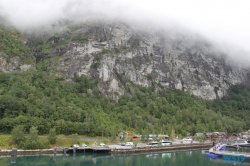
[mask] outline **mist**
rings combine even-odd
[[[28,29],[37,29],[37,28],[52,24],[60,20],[66,19],[74,21],[81,21],[98,18],[103,19],[119,20],[142,25],[149,25],[152,27],[158,27],[179,30],[186,32],[198,33],[211,41],[216,43],[224,48],[232,58],[244,61],[250,61],[250,49],[249,45],[250,37],[250,20],[249,18],[250,12],[249,8],[250,4],[250,0],[243,0],[239,1],[235,0],[212,0],[208,1],[202,0],[174,0],[176,1],[166,0],[1,0],[0,5],[0,14],[7,20],[20,30],[24,31]],[[234,51],[230,50],[235,47]]]

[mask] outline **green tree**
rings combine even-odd
[[[76,134],[72,134],[71,136],[72,140],[72,144],[77,144],[78,143],[79,137],[77,133]]]
[[[17,145],[18,146],[22,146],[23,142],[24,144],[25,138],[25,130],[23,125],[19,125],[15,127],[14,127],[11,133],[13,143]]]
[[[115,141],[116,140],[116,136],[117,130],[114,126],[112,129],[111,137],[111,141]]]
[[[30,129],[30,131],[27,137],[27,139],[24,145],[24,149],[40,149],[44,148],[42,144],[39,142],[38,137],[38,131],[36,127],[32,126]]]
[[[120,140],[121,140],[122,143],[126,138],[126,132],[122,132],[123,135],[122,136]]]
[[[57,137],[56,134],[56,128],[51,128],[49,132],[48,139],[49,143],[51,144],[55,144],[56,142]]]
[[[144,130],[143,129],[141,137],[141,141],[144,141],[142,142],[146,141],[146,134]]]

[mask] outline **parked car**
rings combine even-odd
[[[77,144],[73,144],[72,147],[79,147],[79,145]]]
[[[184,144],[191,144],[193,141],[193,139],[189,137],[185,137],[187,138],[183,138],[182,140]]]
[[[133,142],[126,142],[125,146],[133,146],[134,145]]]
[[[105,146],[105,143],[101,142],[103,143],[100,143],[100,146]]]
[[[183,141],[192,141],[192,138],[188,137],[184,138],[183,137]]]
[[[81,147],[87,147],[87,145],[86,144],[82,144]]]
[[[125,143],[121,143],[121,146],[125,146],[127,144]]]

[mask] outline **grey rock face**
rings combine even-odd
[[[155,82],[159,91],[161,88],[174,89],[179,89],[185,91],[189,91],[193,94],[201,98],[210,100],[223,97],[227,93],[227,89],[232,85],[249,81],[249,70],[234,66],[228,64],[226,55],[202,38],[194,35],[184,35],[176,33],[153,31],[149,32],[119,23],[111,24],[97,23],[82,25],[77,31],[89,38],[85,43],[71,42],[67,45],[67,49],[56,63],[58,77],[59,76],[71,79],[76,72],[79,76],[83,74],[92,77],[98,77],[101,81],[98,87],[100,91],[115,100],[118,100],[119,96],[126,93],[125,87],[127,82],[132,82],[138,85],[149,87],[153,82]]]
[[[2,56],[0,56],[0,70],[4,72],[11,72],[17,70],[17,67],[20,60],[19,57],[15,57],[10,60],[10,62],[7,62],[6,58],[5,58]]]
[[[5,56],[1,56],[1,54],[2,54],[4,53],[0,53],[0,72],[1,71],[5,73],[11,72],[19,70],[22,71],[26,71],[31,68],[34,68],[34,66],[30,64],[20,64],[20,58],[17,56],[16,56],[12,58],[8,61],[6,60]]]

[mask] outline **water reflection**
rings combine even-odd
[[[213,156],[216,154],[208,155],[206,155],[206,153],[208,153],[209,152],[205,152],[206,158],[207,157],[210,161],[211,163],[215,163],[222,165],[247,165],[249,166],[250,164],[250,159],[249,157],[239,156],[218,156],[220,157],[216,156],[217,157]],[[227,151],[233,151],[233,153],[232,154],[236,152],[235,150],[237,149],[233,148],[228,148],[227,146]],[[247,151],[250,149],[241,148],[240,149],[242,152],[243,154],[246,150]],[[237,152],[239,152],[238,150]]]
[[[53,155],[53,160],[56,161],[56,154]]]
[[[225,161],[223,158],[213,159],[210,158],[210,162],[218,164],[219,165],[223,165],[221,164],[226,165],[232,165],[245,166],[249,166],[250,164],[250,162],[247,161],[243,162],[235,162]]]
[[[147,158],[151,158],[155,159],[160,156],[160,154],[153,153],[146,155]]]
[[[171,158],[171,153],[162,153],[162,158]]]
[[[85,153],[68,154],[44,155],[30,156],[4,157],[0,157],[0,166],[13,166],[13,164],[16,166],[34,166],[38,165],[61,166],[61,165],[68,166],[80,166],[84,165],[91,166],[142,166],[163,165],[180,166],[211,166],[211,165],[215,166],[219,166],[224,165],[222,166],[233,165],[249,165],[249,163],[231,163],[223,161],[223,159],[217,160],[212,160],[206,157],[206,155],[201,151],[195,151],[173,152],[150,153],[138,154],[137,153],[131,154],[101,154]]]
[[[16,156],[11,156],[11,162],[9,163],[13,164],[16,163]]]
[[[186,151],[186,154],[187,156],[191,156],[192,155],[192,151]]]

